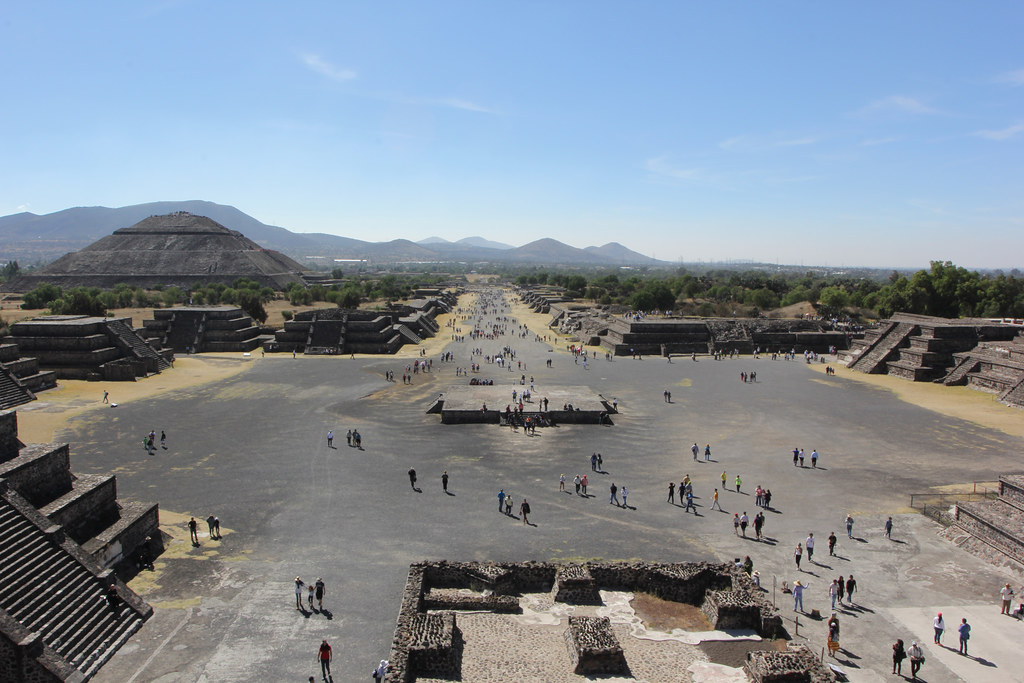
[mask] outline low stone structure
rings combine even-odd
[[[971,388],[996,394],[1001,402],[1018,407],[1024,407],[1024,333],[1019,333],[1012,340],[990,341],[983,341],[969,351],[953,354],[955,364],[942,381],[947,385],[965,385]]]
[[[748,652],[744,668],[754,683],[835,683],[837,677],[828,667],[821,663],[806,646],[790,644],[786,651],[756,651]]]
[[[431,610],[486,610],[495,602],[502,612],[518,611],[518,595],[529,593],[548,593],[556,598],[579,599],[581,591],[602,590],[650,593],[660,598],[701,607],[709,615],[715,628],[751,629],[764,637],[786,637],[780,615],[745,573],[731,564],[691,563],[670,564],[650,563],[607,563],[591,562],[574,565],[550,563],[455,563],[442,561],[411,564],[389,658],[392,667],[386,679],[390,683],[414,681],[416,677],[444,671],[448,675],[460,670],[460,664],[449,656],[458,657],[460,635],[451,611],[437,612]],[[565,636],[573,667],[581,667],[594,674],[603,666],[603,673],[629,671],[620,646],[602,635],[606,631],[597,621],[579,622]],[[478,598],[460,591],[483,592]]]
[[[999,498],[995,500],[956,503],[953,514],[954,524],[965,531],[1019,564],[1024,566],[1024,475],[1000,475],[999,480]]]
[[[308,355],[328,355],[352,353],[375,354],[393,354],[405,344],[417,344],[439,332],[436,316],[449,312],[457,299],[457,292],[448,291],[438,298],[414,300],[379,311],[333,308],[324,308],[299,313],[291,321],[286,321],[283,329],[276,332],[273,340],[263,344],[267,352],[301,352]]]
[[[153,319],[144,320],[142,333],[147,340],[156,341],[161,348],[168,348],[177,353],[227,352],[248,352],[258,347],[264,339],[260,335],[260,329],[253,319],[240,308],[232,306],[191,306],[153,310]]]
[[[564,638],[574,673],[582,675],[629,675],[629,668],[621,646],[611,629],[610,619],[606,617],[599,618],[570,616]]]
[[[117,578],[116,567],[134,565],[140,547],[151,558],[162,549],[157,506],[116,501],[116,479],[111,475],[73,475],[70,470],[68,444],[23,444],[18,440],[16,412],[0,412],[0,681],[15,683],[44,683],[52,681],[83,681],[97,671],[152,613],[152,609]]]
[[[54,373],[56,379],[77,379],[119,381],[129,381],[168,369],[174,352],[169,349],[155,349],[133,329],[131,317],[107,318],[78,315],[50,315],[13,323],[10,328],[11,335],[4,339],[4,343],[14,343],[24,352],[36,357],[40,368]]]
[[[846,331],[830,329],[827,322],[808,320],[782,320],[759,318],[738,318],[728,319],[712,318],[644,317],[638,318],[614,316],[600,309],[574,310],[551,306],[552,311],[559,311],[561,315],[553,317],[552,324],[557,324],[560,331],[575,334],[581,343],[601,347],[602,351],[617,356],[636,354],[649,355],[707,354],[718,351],[750,354],[759,349],[764,353],[812,351],[823,354],[832,348],[845,349],[850,342]]]
[[[616,412],[611,403],[602,396],[583,386],[546,386],[542,395],[536,394],[523,403],[523,413],[515,413],[519,399],[513,400],[511,394],[513,389],[520,391],[529,387],[522,385],[472,384],[477,378],[467,379],[467,384],[449,386],[432,401],[426,412],[430,414],[440,414],[442,424],[490,423],[507,425],[511,419],[516,425],[522,425],[527,417],[536,421],[539,426],[570,423],[575,424],[611,424],[609,415]],[[548,403],[541,403],[546,398]]]
[[[52,371],[42,371],[39,367],[38,359],[34,357],[23,357],[17,343],[0,343],[0,410],[6,410],[35,400],[37,392],[56,387],[56,374]]]
[[[888,374],[916,381],[932,381],[943,378],[955,363],[954,354],[971,350],[982,342],[1014,339],[1021,331],[1021,327],[979,319],[952,319],[904,313],[900,311],[877,327],[866,331],[862,339],[854,340],[847,353],[842,354],[848,368],[870,374]]]

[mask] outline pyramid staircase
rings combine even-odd
[[[112,319],[107,322],[107,329],[114,343],[129,355],[146,362],[148,368],[152,367],[155,373],[170,368],[170,363],[150,346],[144,339],[122,320]]]
[[[71,540],[65,538],[61,528],[50,523],[15,492],[7,488],[0,496],[0,614],[16,621],[22,628],[40,636],[46,650],[81,674],[74,679],[86,680],[94,674],[152,613],[152,608],[146,605],[108,570],[103,570]],[[108,600],[108,594],[110,584],[115,585],[116,599]],[[52,680],[66,680],[71,677],[59,677]]]
[[[871,374],[881,372],[886,369],[886,362],[892,358],[898,349],[914,331],[916,326],[912,323],[898,322],[889,322],[872,344],[866,348],[863,352],[849,363],[848,368]]]
[[[2,365],[0,365],[0,409],[9,409],[29,402],[36,399],[35,394],[26,387],[12,372]]]
[[[0,412],[0,681],[13,683],[45,681],[83,681],[92,676],[152,613],[152,609],[115,577],[112,567],[132,561],[138,548],[150,543],[149,552],[158,551],[161,544],[157,505],[119,504],[116,498],[116,479],[111,475],[73,475],[70,470],[68,444],[22,444],[17,437],[17,412]]]

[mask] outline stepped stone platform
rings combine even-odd
[[[56,374],[51,371],[40,371],[38,359],[34,357],[22,357],[20,347],[14,343],[0,343],[0,410],[6,410],[35,400],[37,392],[56,387]]]
[[[486,423],[504,424],[507,416],[506,405],[514,412],[519,400],[513,402],[511,394],[513,390],[520,392],[526,387],[519,385],[467,385],[451,385],[436,398],[426,412],[441,415],[441,422],[445,424]],[[541,417],[541,427],[547,422],[552,424],[567,423],[594,424],[609,423],[608,414],[616,412],[605,398],[584,386],[549,386],[534,394],[530,402],[524,402],[522,417]],[[547,410],[542,410],[541,400],[548,399]]]
[[[971,388],[997,394],[1000,400],[1008,405],[1024,407],[1024,332],[1007,341],[983,341],[970,351],[953,354],[955,361],[954,366],[942,380],[945,385],[965,385]]]
[[[559,577],[610,591],[645,592],[663,599],[705,608],[707,593],[732,593],[731,603],[738,605],[746,621],[739,621],[733,616],[712,622],[715,628],[746,629],[767,638],[788,637],[782,627],[782,618],[763,592],[754,587],[749,577],[731,564],[689,563],[672,564],[591,562],[574,565],[547,563],[456,563],[440,561],[411,564],[389,658],[391,668],[385,680],[389,683],[407,683],[422,678],[461,679],[463,646],[473,646],[472,639],[457,627],[456,614],[459,609],[475,616],[489,610],[488,601],[502,596],[500,613],[508,614],[513,603],[532,593],[559,596]],[[561,661],[551,659],[552,680],[563,680],[560,671],[589,675],[621,674],[630,672],[628,648],[623,648],[608,619],[579,614],[569,616],[568,629],[561,635],[569,656]],[[455,596],[447,605],[435,597],[440,590]],[[478,601],[465,601],[465,593],[483,589]],[[794,679],[768,678],[763,680],[835,680],[824,678]],[[514,671],[508,670],[507,677],[515,678]],[[516,632],[523,634],[521,620]]]
[[[854,340],[848,351],[841,356],[848,368],[870,374],[887,374],[915,381],[943,381],[950,384],[966,383],[966,376],[977,368],[958,355],[972,350],[988,342],[1011,341],[1021,333],[1021,326],[993,322],[981,319],[951,319],[902,313],[897,313],[878,327],[867,331],[862,339]]]
[[[93,675],[152,613],[152,609],[116,577],[115,568],[133,566],[141,547],[152,558],[161,548],[157,505],[119,504],[116,499],[116,479],[111,475],[73,475],[69,468],[69,445],[23,444],[18,440],[16,411],[0,412],[0,679],[6,683],[44,683],[52,681],[84,681]]]
[[[52,373],[58,379],[77,379],[119,381],[132,381],[136,378],[158,373],[170,367],[173,351],[169,349],[155,349],[133,329],[131,318],[105,318],[80,315],[50,315],[11,324],[10,336],[2,340],[5,344],[15,343],[23,351],[36,357],[39,368]]]
[[[834,683],[837,679],[836,675],[827,667],[804,645],[795,645],[790,643],[786,651],[754,651],[747,653],[747,659],[744,668],[754,683]]]
[[[749,354],[759,349],[764,353],[813,351],[822,354],[833,348],[844,349],[849,345],[849,335],[844,331],[830,329],[828,322],[806,320],[780,320],[757,318],[664,318],[644,317],[639,319],[618,317],[598,309],[576,310],[559,305],[550,307],[553,314],[551,325],[557,325],[560,332],[576,335],[584,344],[600,346],[603,351],[618,356],[637,354],[643,355],[706,354],[719,351]]]
[[[456,291],[448,291],[435,298],[417,299],[379,311],[372,311],[356,309],[325,308],[302,312],[286,323],[283,329],[276,332],[274,339],[263,344],[266,352],[299,352],[309,355],[329,355],[353,353],[372,354],[393,354],[406,344],[417,344],[439,332],[436,316],[450,311],[457,300]]]
[[[232,306],[191,306],[153,310],[153,319],[144,320],[142,334],[151,343],[155,340],[161,348],[168,348],[177,353],[225,352],[248,352],[258,347],[263,339],[260,335],[260,329],[253,319],[240,308]]]
[[[1024,475],[1000,475],[999,480],[999,498],[995,500],[956,503],[953,516],[955,525],[979,539],[1021,565],[1024,565]]]

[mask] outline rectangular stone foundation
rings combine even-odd
[[[756,651],[748,652],[744,668],[753,683],[835,683],[836,677],[829,668],[820,662],[805,645],[790,646],[786,651]]]
[[[629,674],[629,668],[622,649],[611,628],[610,620],[606,617],[599,618],[570,616],[564,636],[574,673],[581,675],[608,674]]]
[[[418,614],[414,616],[411,626],[411,643],[409,649],[409,664],[418,674],[426,676],[436,675],[445,676],[456,672],[458,666],[454,647],[457,631],[455,614],[450,612],[429,614]]]
[[[554,601],[571,604],[592,605],[601,605],[600,595],[589,569],[585,565],[571,564],[559,566],[556,571],[555,582],[552,592]]]

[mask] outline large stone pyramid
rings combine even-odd
[[[187,287],[197,282],[229,284],[244,277],[276,289],[282,289],[292,282],[302,282],[303,266],[279,252],[264,249],[240,233],[229,229],[209,218],[185,212],[149,217],[130,227],[119,229],[79,251],[70,253],[44,267],[10,281],[4,289],[15,292],[27,291],[44,282],[64,287],[91,286],[110,288],[119,283],[145,287],[159,285]]]

